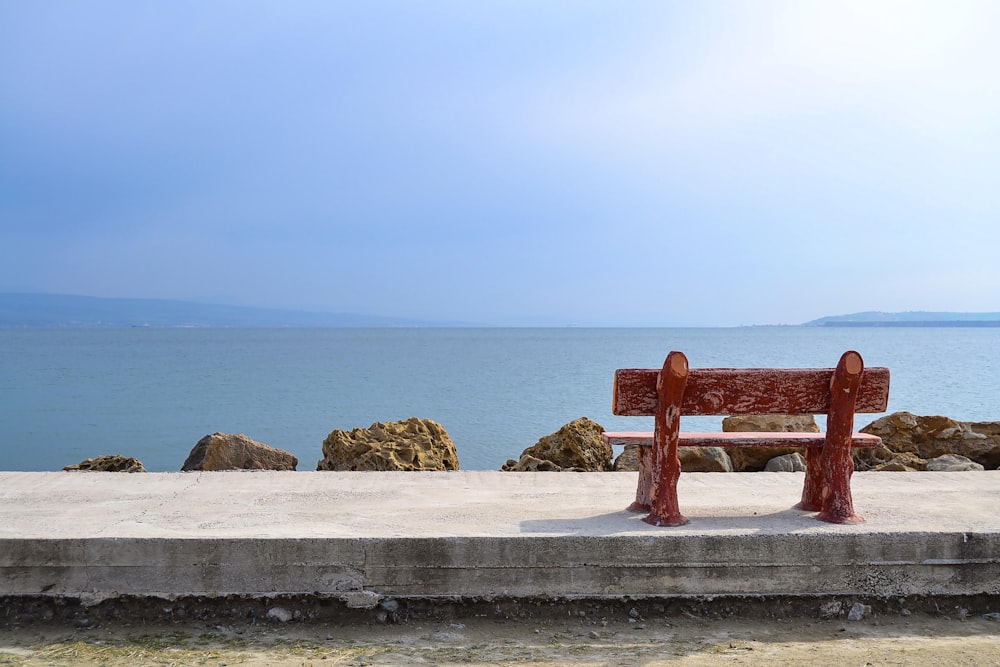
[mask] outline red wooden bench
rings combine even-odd
[[[853,432],[854,413],[884,413],[888,404],[889,368],[865,368],[860,354],[851,350],[844,353],[835,369],[689,369],[687,357],[676,350],[668,355],[661,369],[620,369],[615,372],[613,414],[625,416],[655,416],[653,433],[606,432],[603,437],[608,443],[638,443],[640,468],[636,499],[629,509],[650,512],[644,521],[657,526],[678,526],[689,522],[680,512],[677,497],[677,483],[681,472],[677,446],[726,447],[805,447],[807,466],[802,496],[795,508],[818,512],[817,519],[834,523],[856,523],[864,520],[854,513],[849,481],[854,469],[850,448],[879,446],[880,437]],[[743,415],[748,414],[827,414],[826,433],[680,433],[680,415]]]

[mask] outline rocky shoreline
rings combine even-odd
[[[1000,422],[960,422],[944,416],[921,416],[898,411],[858,429],[883,439],[882,447],[854,450],[855,469],[861,471],[907,472],[940,471],[1000,470]],[[324,440],[316,471],[444,471],[460,469],[457,448],[444,427],[433,420],[414,417],[403,421],[374,423],[368,429],[334,430]],[[618,457],[613,456],[612,446],[602,440],[603,426],[583,416],[543,438],[503,465],[501,470],[515,472],[578,472],[633,471],[638,469],[636,445],[628,445]],[[183,464],[180,471],[264,470],[297,470],[298,460],[296,456],[241,434],[211,433],[198,441]],[[801,450],[764,448],[734,449],[683,447],[679,453],[684,472],[794,472],[806,469]],[[746,417],[727,417],[723,422],[723,431],[820,431],[812,415],[754,415]],[[140,460],[121,454],[97,456],[62,469],[68,471],[117,472],[146,472]]]

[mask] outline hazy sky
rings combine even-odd
[[[588,1],[118,1],[16,2],[0,1],[0,290],[187,299],[500,324],[713,325],[799,323],[825,315],[871,310],[1000,310],[1000,2]]]

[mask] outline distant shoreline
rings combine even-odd
[[[1000,327],[1000,320],[948,320],[946,321],[858,321],[825,322],[820,324],[800,326],[817,326],[826,328],[837,327],[875,327],[938,328],[942,327],[951,328],[993,328]]]

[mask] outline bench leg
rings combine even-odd
[[[648,512],[651,508],[652,466],[652,447],[643,445],[638,445],[639,474],[635,501],[627,508],[629,511],[644,512]]]
[[[823,485],[821,491],[821,509],[816,519],[833,523],[863,523],[863,518],[855,514],[850,487],[850,479],[855,469],[851,455],[851,444],[855,403],[863,372],[863,360],[857,352],[849,351],[843,355],[831,379],[831,403],[828,415],[826,437],[820,456]]]
[[[854,470],[853,461],[850,454],[850,448],[849,444],[845,447],[834,446],[835,453],[828,457],[823,468],[826,480],[823,490],[823,499],[821,511],[817,516],[818,520],[834,523],[860,523],[865,520],[855,513],[850,486],[850,479]]]
[[[819,511],[822,507],[822,490],[825,483],[822,465],[822,450],[815,448],[807,448],[804,454],[806,461],[806,471],[801,500],[793,508],[806,511]]]
[[[688,375],[688,363],[684,354],[673,350],[667,357],[657,379],[657,403],[655,416],[654,440],[652,449],[651,502],[650,514],[642,520],[654,526],[677,526],[687,524],[689,520],[680,513],[677,497],[677,484],[681,471],[680,461],[677,455],[682,398]]]

